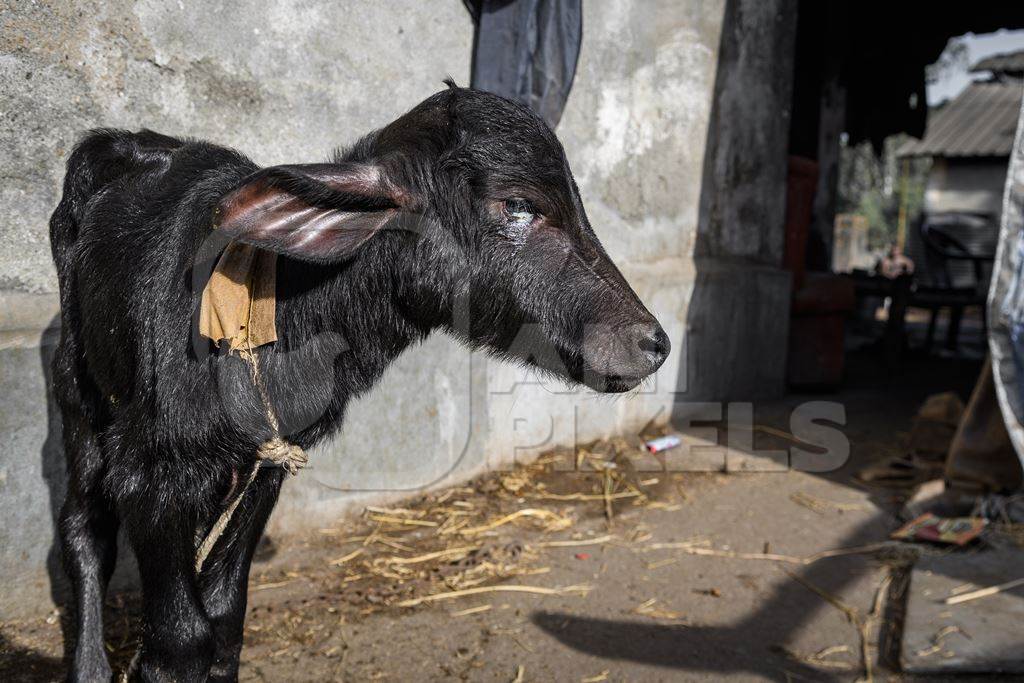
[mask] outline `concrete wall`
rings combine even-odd
[[[697,397],[735,393],[735,386],[759,349],[741,339],[776,342],[789,281],[777,269],[781,245],[781,198],[775,185],[749,189],[777,169],[762,158],[780,155],[776,115],[766,109],[785,99],[784,86],[761,80],[782,51],[774,33],[793,16],[783,11],[789,0],[764,3],[691,0],[604,0],[585,3],[585,35],[576,83],[559,129],[595,229],[640,294],[662,320],[677,349],[653,384],[638,396],[615,402],[549,382],[541,384],[529,373],[471,354],[439,334],[399,359],[372,393],[354,404],[340,438],[312,454],[312,467],[287,485],[270,530],[281,535],[322,525],[354,506],[438,485],[562,444],[611,435],[670,418],[676,389]],[[458,0],[312,1],[297,6],[283,0],[212,3],[111,0],[4,5],[0,41],[0,146],[4,161],[0,222],[0,508],[0,574],[20,591],[0,590],[0,619],[45,607],[60,573],[52,542],[52,520],[64,488],[57,417],[47,396],[48,362],[55,336],[56,288],[45,223],[58,199],[64,159],[80,131],[95,126],[148,127],[165,133],[203,137],[240,148],[263,164],[320,160],[334,147],[387,122],[436,90],[445,74],[468,83],[472,22]],[[692,328],[718,330],[733,351],[703,354],[701,382],[690,382],[684,336]],[[746,129],[709,131],[713,99],[725,114],[736,104]],[[781,384],[781,364],[753,373],[777,391]],[[723,17],[730,23],[728,62],[718,64]],[[724,318],[715,302],[723,294],[727,303],[750,298]],[[742,95],[747,86],[770,98],[755,107]],[[709,134],[723,149],[707,167]],[[722,67],[738,80],[723,87]],[[695,314],[690,299],[703,301]]]
[[[998,224],[1001,213],[1009,159],[1002,158],[961,159],[937,157],[933,159],[925,190],[923,211],[932,214],[950,212],[959,212],[987,214]]]

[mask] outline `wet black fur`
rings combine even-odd
[[[229,191],[260,177],[314,206],[337,206],[353,211],[401,210],[401,216],[344,261],[321,263],[314,254],[278,257],[278,342],[259,354],[262,373],[288,439],[307,449],[339,429],[347,401],[368,389],[396,356],[440,327],[470,344],[613,390],[629,388],[661,362],[618,363],[630,372],[606,373],[588,363],[582,341],[586,324],[657,326],[606,256],[588,224],[561,147],[549,129],[529,111],[497,97],[450,87],[334,158],[333,164],[371,164],[382,169],[389,193],[340,193],[291,166],[261,170],[242,154],[206,142],[171,138],[150,131],[94,130],[80,142],[69,159],[63,197],[51,220],[51,241],[60,283],[63,334],[54,360],[54,379],[63,419],[70,485],[60,519],[66,566],[76,592],[78,638],[70,679],[103,680],[111,675],[102,646],[101,603],[114,562],[116,529],[123,525],[139,563],[144,599],[142,646],[137,675],[144,680],[236,680],[246,600],[246,585],[252,553],[284,479],[280,469],[262,469],[198,578],[192,568],[199,541],[222,510],[234,482],[249,476],[257,448],[271,433],[245,363],[198,338],[195,324],[202,284],[223,241],[211,236],[216,208]],[[546,216],[542,234],[517,243],[502,230],[501,201],[526,197]]]

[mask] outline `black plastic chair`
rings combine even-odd
[[[973,214],[947,214],[924,217],[919,224],[919,230],[925,253],[925,269],[917,271],[918,281],[911,296],[910,305],[929,309],[931,313],[924,350],[930,350],[934,340],[937,318],[943,308],[950,309],[950,320],[946,340],[946,349],[956,350],[964,308],[977,305],[981,312],[983,332],[987,337],[987,321],[986,300],[991,267],[986,274],[986,264],[990,266],[994,259],[994,254],[972,252],[954,233],[960,230],[974,230],[992,223],[986,217]],[[958,284],[953,268],[954,263],[969,263],[973,281],[968,284]]]

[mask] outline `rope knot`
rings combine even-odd
[[[290,475],[296,475],[308,462],[308,456],[302,448],[285,440],[277,435],[260,445],[257,451],[257,457],[262,460],[267,460],[287,470]]]

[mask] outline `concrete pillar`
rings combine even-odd
[[[827,270],[831,268],[835,242],[834,229],[836,210],[840,154],[840,137],[845,127],[846,89],[839,83],[838,63],[828,73],[821,90],[818,148],[819,179],[814,202],[812,230],[820,244],[822,263],[808,263],[812,269]]]
[[[784,235],[789,109],[791,103],[797,4],[795,0],[730,0],[725,7],[711,119],[706,147],[694,261],[697,274],[687,322],[686,356],[677,390],[681,401],[718,401],[776,396],[783,393],[790,293],[790,273],[781,269]]]

